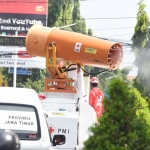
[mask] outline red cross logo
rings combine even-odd
[[[49,129],[50,134],[53,134],[56,130],[56,129],[52,124],[51,126],[50,124]]]
[[[52,135],[52,132],[54,132],[54,130],[52,126],[51,128],[50,126],[49,131]]]

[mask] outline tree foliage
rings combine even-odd
[[[31,80],[29,77],[28,79],[27,77],[26,82],[22,83],[20,81],[17,85],[19,86],[17,87],[27,88],[34,89],[37,93],[41,93],[39,92],[43,91],[44,86],[43,81],[44,80]]]
[[[72,15],[71,11],[72,5],[72,1],[70,0],[57,0],[59,1],[53,0],[49,0],[48,3],[48,22],[47,22],[49,27],[54,27],[63,26],[67,24],[70,24],[72,22],[72,18],[71,15]]]
[[[86,24],[84,19],[82,17],[81,19],[80,10],[80,5],[79,0],[74,0],[74,5],[73,9],[72,14],[73,23],[79,23],[77,24],[76,25],[71,27],[74,32],[78,32],[83,34],[87,34],[86,31]]]
[[[100,118],[99,119],[97,124],[90,128],[91,133],[89,139],[84,143],[84,147],[83,150],[149,150],[150,148],[150,136],[149,138],[150,130],[150,113],[149,109],[148,104],[145,99],[141,97],[140,93],[134,88],[122,80],[118,78],[112,79],[108,87],[107,93],[108,97],[105,97],[104,103],[105,107],[105,111],[102,117]]]
[[[17,77],[16,86],[18,87],[22,87],[31,88],[38,92],[44,91],[43,90],[44,82],[45,70],[37,69],[31,69],[32,73],[31,75],[18,75],[17,73]],[[10,68],[1,68],[1,73],[3,74],[4,78],[7,82],[9,87],[13,87],[13,74],[8,73],[8,69]]]
[[[90,27],[88,30],[88,35],[92,36],[93,34],[92,29]]]
[[[135,80],[134,86],[141,92],[143,96],[150,96],[149,94],[150,88],[150,69],[149,71],[150,65],[150,21],[148,17],[148,15],[145,11],[146,4],[145,6],[144,1],[145,0],[140,0],[139,4],[138,2],[139,8],[137,15],[137,23],[135,27],[135,32],[132,38],[133,44],[133,51],[135,55],[136,59],[135,60],[135,64],[138,68],[138,74]]]
[[[36,69],[32,69],[32,73],[30,77],[29,75],[26,79],[26,81],[22,82],[18,82],[17,85],[19,87],[27,88],[31,88],[35,90],[35,91],[39,93],[39,92],[43,91],[44,85],[44,79],[46,72],[46,70]]]
[[[127,80],[127,75],[132,68],[133,67],[127,67],[121,70],[121,69],[114,70],[110,71],[106,69],[102,68],[89,66],[85,65],[84,68],[84,69],[86,72],[86,73],[90,74],[90,78],[92,77],[96,77],[98,78],[100,83],[99,86],[101,89],[105,91],[107,88],[107,86],[111,79],[118,77],[122,78],[125,81],[130,82],[128,81]]]
[[[51,27],[61,27],[67,25],[69,25],[75,23],[77,24],[69,27],[66,27],[62,30],[67,30],[81,33],[85,34],[89,34],[86,31],[86,24],[84,19],[82,17],[81,19],[80,10],[80,4],[79,0],[73,0],[75,1],[69,0],[58,0],[57,2],[54,0],[49,0],[48,11],[48,26]]]
[[[14,75],[9,73],[9,68],[1,68],[1,72],[4,77],[4,80],[8,80],[7,81],[9,87],[13,87],[13,77]],[[17,75],[16,78],[17,76],[17,81],[15,82],[26,82],[26,79],[30,76],[26,75]],[[17,85],[17,84],[16,83],[16,85]]]

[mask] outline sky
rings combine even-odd
[[[94,36],[111,39],[119,41],[130,42],[131,44],[131,39],[134,33],[134,28],[136,24],[136,17],[138,10],[138,4],[139,0],[81,0],[80,3],[80,10],[81,16],[85,18],[87,28],[91,28]],[[122,63],[123,64],[119,67],[122,68],[129,66],[134,66],[133,63],[135,58],[133,53],[131,52],[131,48],[123,47],[124,55]],[[145,10],[149,17],[150,17],[150,0],[143,0],[146,5],[146,6]],[[137,68],[134,67],[132,71],[131,70],[130,75],[136,75],[137,73]]]

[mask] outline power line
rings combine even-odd
[[[92,20],[105,19],[135,19],[137,17],[113,17],[111,18],[83,18],[86,20]]]
[[[108,37],[113,37],[126,35],[135,34],[133,33],[126,33],[128,34],[123,34],[110,36]]]
[[[128,42],[120,41],[122,40],[113,39],[105,38],[101,37],[93,36],[94,37],[105,40],[117,42],[121,44],[126,47],[130,47],[132,44]]]
[[[119,29],[124,29],[133,28],[135,27],[124,27],[120,28],[108,28],[96,29],[91,29],[94,30],[106,30]]]
[[[121,19],[135,19],[137,17],[116,17],[112,18],[114,17],[110,18],[103,18],[99,17],[101,18],[83,18],[80,20],[112,20],[110,19],[114,20],[118,19],[116,20]],[[63,20],[74,20],[71,18],[66,18]],[[57,20],[61,20],[63,19],[59,19]]]

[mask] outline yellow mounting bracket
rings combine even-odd
[[[51,46],[46,47],[46,66],[48,69],[50,73],[52,78],[58,78],[56,79],[61,78],[67,78],[67,75],[66,74],[61,67],[58,66],[58,64],[56,56],[56,48],[52,43]]]
[[[56,48],[52,43],[50,46],[46,47],[46,68],[47,66],[49,73],[50,71],[51,79],[49,78],[45,78],[44,89],[44,91],[49,92],[61,92],[72,93],[76,93],[76,89],[74,87],[74,81],[73,79],[69,79],[68,80],[67,75],[62,68],[63,67],[59,65],[57,61],[56,54]]]

